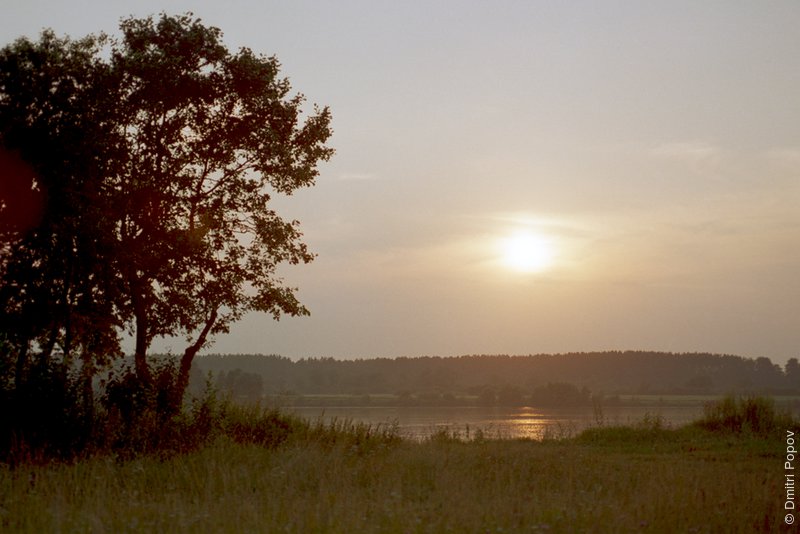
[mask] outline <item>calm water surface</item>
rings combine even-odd
[[[546,436],[561,436],[574,435],[586,428],[600,423],[629,425],[639,422],[647,415],[663,417],[669,426],[680,426],[700,417],[703,412],[703,406],[691,406],[654,406],[604,407],[599,414],[591,407],[554,408],[540,409],[528,408],[470,407],[293,407],[290,411],[310,420],[350,420],[374,425],[397,423],[403,435],[413,439],[422,439],[444,428],[458,432],[465,437],[472,437],[478,428],[490,437],[521,438],[541,439]]]

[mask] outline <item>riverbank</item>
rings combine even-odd
[[[419,443],[400,439],[392,427],[375,428],[341,422],[335,427],[311,426],[279,443],[259,444],[222,436],[192,452],[163,456],[150,455],[124,460],[104,455],[68,463],[28,464],[0,468],[0,523],[3,531],[26,532],[651,532],[780,532],[785,523],[787,432],[796,432],[795,421],[763,415],[746,420],[747,406],[733,406],[733,413],[722,405],[715,418],[677,429],[666,428],[657,417],[626,427],[596,427],[571,438],[536,441],[487,439],[482,435],[463,436],[444,430]]]

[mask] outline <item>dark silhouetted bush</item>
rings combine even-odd
[[[770,398],[760,397],[745,397],[727,396],[721,400],[707,404],[704,409],[704,415],[695,425],[714,432],[747,433],[762,436],[790,428],[795,424],[792,417],[788,412],[780,412],[776,409],[774,401]]]

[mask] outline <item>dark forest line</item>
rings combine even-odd
[[[791,358],[783,368],[765,357],[747,358],[733,355],[631,351],[608,351],[603,352],[530,355],[526,356],[476,355],[453,357],[413,357],[340,360],[330,358],[292,359],[274,355],[239,354],[227,355],[216,354],[200,356],[193,369],[193,382],[198,388],[211,372],[213,384],[239,398],[260,398],[264,396],[341,395],[363,396],[389,394],[399,399],[427,399],[447,404],[469,397],[485,404],[515,403],[521,399],[539,399],[544,403],[548,397],[579,403],[631,394],[642,395],[677,394],[692,395],[743,394],[800,395],[800,367],[796,358]]]

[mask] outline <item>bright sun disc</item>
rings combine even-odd
[[[518,233],[504,240],[503,245],[503,260],[506,265],[515,270],[523,272],[538,272],[544,270],[552,264],[553,258],[553,251],[549,240],[541,236],[529,233]]]

